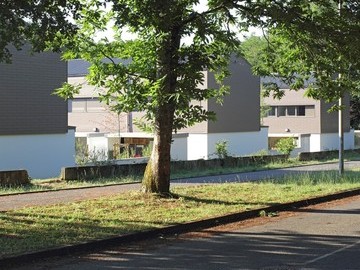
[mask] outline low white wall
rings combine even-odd
[[[187,141],[187,159],[184,160],[188,160],[207,159],[209,154],[208,149],[208,134],[189,134]]]
[[[171,147],[171,159],[174,160],[187,160],[188,149],[188,136],[186,135],[180,137],[175,135],[174,137],[173,135],[173,141]]]
[[[268,149],[268,128],[264,126],[260,131],[256,132],[250,132],[228,133],[208,134],[208,152],[210,156],[209,158],[213,158],[218,157],[215,155],[216,149],[216,143],[223,141],[227,141],[229,155],[234,156],[239,156],[250,155],[260,151]]]
[[[47,178],[58,177],[61,171],[61,167],[75,165],[75,137],[74,130],[69,130],[67,134],[28,135],[0,136],[0,170],[8,170],[25,169],[28,171],[30,178]]]
[[[335,150],[339,149],[339,137],[338,133],[328,133],[326,134],[311,134],[310,139],[310,152],[320,151]],[[344,135],[344,148],[345,150],[350,149],[354,149],[355,145],[354,144],[354,130],[350,130],[350,132],[345,132]]]
[[[97,160],[101,161],[102,160],[107,160],[108,156],[109,146],[109,141],[107,137],[106,137],[104,133],[89,133],[87,136],[87,141],[88,149],[90,153],[96,155],[97,159]]]
[[[188,160],[216,158],[215,151],[216,153],[216,145],[218,142],[227,141],[229,155],[236,156],[240,156],[253,154],[262,150],[267,150],[268,146],[268,127],[263,127],[260,131],[256,132],[223,133],[197,134],[189,134],[188,141]]]

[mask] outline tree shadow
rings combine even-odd
[[[273,232],[238,232],[228,231],[222,232],[206,230],[212,237],[184,239],[175,239],[138,244],[138,246],[127,249],[123,247],[114,248],[88,255],[76,261],[76,266],[85,268],[95,265],[100,269],[114,268],[119,269],[228,269],[265,269],[269,270],[320,269],[360,269],[360,260],[358,260],[359,237],[353,236],[310,234],[300,234],[292,231],[280,230]],[[337,253],[343,247],[348,247]]]

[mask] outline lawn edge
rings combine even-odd
[[[123,183],[109,184],[89,186],[76,187],[66,188],[62,188],[45,190],[41,190],[24,192],[7,193],[1,194],[0,192],[0,197],[16,196],[21,195],[41,193],[45,193],[62,191],[87,189],[107,187],[125,185],[141,184],[141,181],[136,181],[134,182],[127,182]],[[212,176],[226,176],[236,174],[247,173],[258,172],[278,170],[292,168],[320,165],[327,164],[339,163],[335,161],[330,161],[328,162],[317,163],[313,164],[297,165],[287,167],[277,168],[271,168],[256,170],[243,171],[230,173],[213,174],[198,176],[193,176],[178,178],[174,178],[170,179],[170,184],[173,180],[174,182],[181,181],[187,179],[192,179],[205,177]],[[344,163],[348,162],[350,161],[344,161],[346,162]]]
[[[71,245],[18,255],[18,256],[7,257],[0,259],[0,268],[26,264],[35,261],[45,259],[52,257],[66,256],[71,255],[97,251],[98,250],[128,243],[157,238],[157,237],[184,233],[212,227],[259,217],[259,213],[262,211],[269,212],[274,212],[289,211],[303,207],[345,198],[360,195],[360,188],[339,192],[322,196],[309,198],[288,203],[277,204],[267,207],[247,211],[243,211],[226,215],[214,217],[206,219],[191,222],[172,225],[161,228],[121,235],[109,238],[99,240],[95,240],[83,243]]]

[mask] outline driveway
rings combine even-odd
[[[28,269],[84,270],[107,269],[165,269],[169,270],[190,269],[202,270],[223,269],[276,269],[281,270],[292,269],[360,269],[360,196],[339,201],[295,210],[295,212],[285,212],[274,218],[265,217],[239,223],[227,225],[219,228],[212,228],[202,232],[187,234],[174,239],[161,239],[136,244],[130,247],[119,247],[77,257],[59,258],[15,269],[21,270]]]

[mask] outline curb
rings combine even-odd
[[[340,192],[319,197],[311,198],[288,203],[274,205],[258,209],[221,216],[211,218],[182,224],[172,225],[167,227],[140,232],[116,236],[114,237],[100,240],[96,240],[84,243],[30,253],[0,259],[0,268],[5,269],[9,267],[28,263],[45,258],[72,255],[81,253],[92,252],[102,249],[138,241],[156,238],[156,237],[184,233],[204,229],[220,225],[241,221],[258,217],[260,211],[271,212],[289,211],[303,207],[345,198],[360,195],[360,188],[356,189]]]

